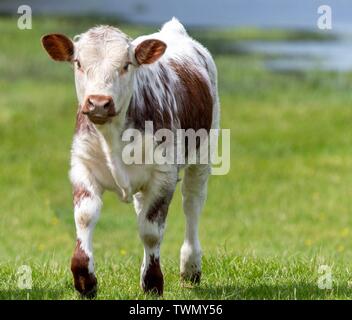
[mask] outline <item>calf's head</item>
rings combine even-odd
[[[163,55],[166,49],[166,43],[156,39],[147,39],[143,41],[143,37],[132,41],[123,33],[115,27],[101,26],[93,28],[82,34],[75,37],[73,41],[65,35],[59,34],[49,34],[42,37],[42,43],[49,56],[56,61],[65,61],[71,63],[74,67],[76,91],[82,112],[95,124],[102,125],[110,122],[115,118],[124,117],[133,92],[133,80],[136,69],[142,65],[153,63]]]

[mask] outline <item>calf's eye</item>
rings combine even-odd
[[[126,62],[123,68],[124,71],[128,71],[128,68],[131,63],[130,62]]]
[[[74,61],[76,64],[78,69],[81,70],[81,65],[79,60],[77,59],[74,60]]]

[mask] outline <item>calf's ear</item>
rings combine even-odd
[[[167,45],[163,42],[159,40],[155,39],[147,39],[149,40],[145,40],[136,46],[134,53],[135,53],[135,58],[137,62],[139,65],[144,64],[150,64],[158,60],[164,53],[166,49]]]
[[[44,48],[52,59],[56,61],[72,61],[74,52],[74,46],[72,41],[67,36],[60,34],[47,34],[49,35],[44,35],[41,39],[42,44]]]

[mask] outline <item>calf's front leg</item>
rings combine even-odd
[[[139,234],[144,246],[144,256],[141,268],[140,282],[142,289],[146,292],[153,292],[159,295],[163,294],[164,281],[160,265],[160,247],[164,233],[166,216],[167,216],[168,209],[173,193],[172,189],[168,191],[162,190],[158,195],[152,196],[150,194],[140,193],[134,196],[134,202],[138,217]]]
[[[74,213],[77,237],[76,245],[73,256],[71,260],[71,270],[73,274],[75,289],[83,295],[90,298],[95,296],[97,287],[97,280],[94,271],[93,249],[92,246],[93,231],[99,216],[101,208],[101,196],[90,186],[82,184],[74,185]]]

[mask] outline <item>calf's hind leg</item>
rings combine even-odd
[[[185,169],[184,177],[181,188],[182,192],[183,208],[186,219],[186,226],[184,243],[181,248],[180,259],[180,271],[182,279],[196,283],[200,283],[201,273],[201,248],[198,235],[198,227],[200,214],[206,199],[207,193],[207,184],[210,168],[208,165],[199,165],[192,165]]]

